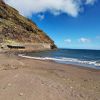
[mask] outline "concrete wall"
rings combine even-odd
[[[0,48],[3,49],[21,49],[19,48],[8,48],[7,44],[8,45],[15,46],[21,46],[26,47],[22,49],[25,50],[23,49],[27,50],[30,50],[41,49],[39,50],[44,49],[51,49],[51,45],[47,43],[28,43],[22,44],[24,43],[20,44],[10,44],[2,43],[4,44],[0,44]]]
[[[40,49],[38,48],[43,49],[51,49],[50,44],[44,43],[36,43],[32,44],[24,44],[25,48],[28,49]]]

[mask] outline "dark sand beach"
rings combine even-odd
[[[11,0],[0,0],[0,100],[100,100],[100,12],[100,0],[41,0],[15,0],[17,1]],[[31,57],[40,58],[41,59],[32,59]],[[24,55],[31,58],[21,57]],[[17,56],[18,54],[23,55],[21,56]],[[93,7],[94,3],[96,5]]]
[[[50,61],[43,61],[30,59],[18,57],[13,55],[0,54],[0,100],[100,100],[100,70],[91,69],[87,68],[83,68],[78,66],[70,65],[60,64]]]

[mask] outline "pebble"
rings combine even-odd
[[[84,82],[87,82],[89,80],[85,79],[84,78]]]
[[[83,94],[80,93],[79,96],[82,98],[84,98]]]
[[[23,93],[18,94],[21,96],[23,96]]]
[[[11,83],[8,83],[8,86],[11,86]]]

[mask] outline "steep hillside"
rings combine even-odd
[[[4,3],[2,0],[0,0],[0,43],[15,43],[13,42],[18,43],[47,43],[51,45],[51,48],[55,48],[56,47],[53,40],[48,37],[43,31],[36,26],[36,24],[29,19],[22,16],[21,16],[17,10]]]

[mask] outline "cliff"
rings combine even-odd
[[[30,44],[31,42],[31,44],[42,43],[50,44],[50,45],[52,49],[57,47],[55,46],[57,45],[55,45],[53,40],[40,29],[38,28],[36,24],[29,19],[24,17],[25,16],[20,15],[18,11],[15,9],[6,4],[1,0],[0,1],[0,43],[26,43]]]

